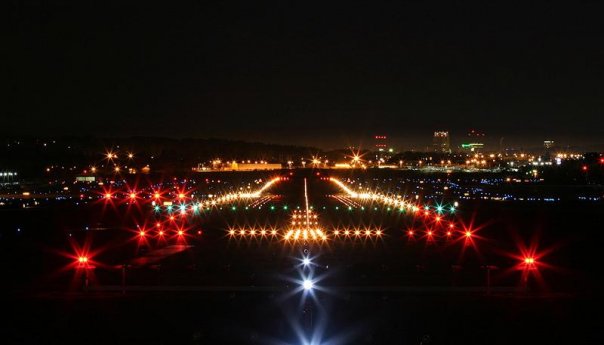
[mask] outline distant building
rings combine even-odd
[[[555,142],[552,140],[545,140],[543,143],[545,149],[548,150],[554,147],[555,146]]]
[[[473,138],[484,138],[485,136],[486,135],[482,132],[472,129],[467,133],[467,135],[468,137]]]
[[[464,151],[474,152],[478,152],[482,150],[484,148],[484,144],[482,143],[462,143],[461,145],[461,149]]]
[[[374,146],[376,154],[375,158],[377,162],[386,161],[391,158],[394,151],[394,149],[388,146],[387,137],[386,135],[374,135]]]
[[[96,176],[84,175],[80,176],[76,176],[76,182],[95,182],[96,180]]]
[[[375,150],[379,152],[383,152],[383,151],[387,150],[387,136],[383,135],[375,135],[374,138],[374,142]]]
[[[473,152],[479,151],[483,149],[485,145],[484,142],[486,137],[485,133],[474,129],[471,129],[467,134],[468,139],[468,143],[466,143],[461,145],[462,150],[465,150]]]
[[[280,163],[270,163],[263,161],[258,162],[242,161],[241,163],[234,161],[230,162],[221,162],[217,165],[216,162],[211,162],[213,163],[211,167],[205,167],[200,164],[196,167],[191,168],[195,172],[223,171],[247,171],[270,170],[279,170],[283,168]]]
[[[282,165],[279,163],[269,163],[265,162],[261,163],[241,163],[233,162],[231,165],[230,170],[237,171],[243,171],[266,170],[278,170],[282,169]]]
[[[450,147],[450,139],[449,132],[447,131],[435,131],[433,137],[433,148],[435,152],[447,152],[447,153],[451,152]]]

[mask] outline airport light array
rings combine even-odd
[[[300,240],[305,241],[323,241],[327,240],[327,236],[321,228],[319,227],[317,214],[313,211],[307,208],[305,211],[295,210],[292,215],[291,227],[286,233],[284,237],[285,241],[296,241]]]
[[[154,210],[158,212],[163,209],[169,212],[176,212],[185,215],[190,212],[195,213],[202,210],[222,205],[245,201],[254,201],[253,205],[260,206],[268,201],[273,197],[267,196],[262,196],[264,192],[278,182],[285,178],[277,177],[268,181],[260,188],[252,192],[235,192],[218,195],[209,195],[205,198],[187,202],[189,198],[185,192],[181,191],[173,198],[167,198],[162,196],[169,193],[156,190],[146,196],[141,193],[134,190],[129,190],[125,192],[119,192],[105,191],[101,197],[107,201],[120,200],[126,203],[137,204],[145,199],[149,200]]]
[[[447,211],[454,213],[458,206],[457,202],[447,208],[441,205],[433,206],[426,205],[422,206],[418,204],[404,200],[401,195],[388,196],[380,193],[370,192],[357,192],[348,187],[346,184],[334,177],[330,177],[329,180],[338,186],[341,190],[345,192],[348,198],[363,201],[374,201],[390,207],[397,208],[402,211],[404,210],[408,210],[414,213],[419,213],[423,212],[426,216],[436,212],[435,220],[439,222],[442,218],[438,215],[445,213]],[[348,203],[347,206],[352,207]]]

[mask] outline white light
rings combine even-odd
[[[310,290],[312,289],[314,285],[312,281],[308,279],[304,280],[302,285],[303,285],[304,290]]]
[[[304,258],[303,260],[303,264],[306,266],[310,265],[311,262],[309,258]]]

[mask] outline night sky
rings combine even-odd
[[[367,4],[276,1],[259,6],[255,0],[246,5],[223,2],[198,1],[176,8],[170,5],[151,7],[144,2],[129,5],[109,1],[73,6],[61,1],[13,1],[8,14],[9,37],[5,43],[8,89],[0,135],[56,135],[214,137],[312,145],[326,148],[368,144],[371,134],[387,134],[397,146],[429,146],[434,129],[448,129],[457,143],[471,127],[485,132],[490,140],[498,142],[503,136],[506,146],[537,145],[550,138],[561,144],[604,144],[604,34],[601,5],[570,2],[565,6],[527,1],[503,6],[477,3],[470,5],[443,5],[438,2]]]

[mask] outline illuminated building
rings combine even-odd
[[[482,143],[464,143],[460,145],[462,149],[465,150],[472,152],[476,152],[481,150],[484,148],[484,144]]]
[[[467,133],[468,141],[469,142],[461,144],[462,151],[477,152],[484,150],[484,142],[485,134],[476,130],[472,129]]]
[[[445,152],[449,153],[451,152],[450,147],[450,141],[449,132],[447,131],[436,131],[434,132],[433,141],[433,147],[435,152]]]
[[[472,138],[476,138],[480,137],[484,138],[485,137],[485,133],[477,131],[473,129],[471,129],[467,134],[468,137]]]
[[[383,152],[387,150],[387,136],[383,135],[375,135],[374,138],[375,142],[374,147],[375,145],[375,150],[379,152]]]
[[[555,143],[553,140],[545,140],[543,143],[545,149],[548,150],[554,147]]]
[[[271,170],[278,170],[282,169],[282,165],[279,163],[269,163],[265,161],[255,162],[247,161],[243,161],[240,163],[236,161],[231,162],[212,162],[212,167],[203,167],[200,163],[197,167],[193,167],[192,170],[196,172],[213,171],[248,171]]]
[[[381,163],[390,159],[394,151],[393,148],[388,147],[387,139],[387,135],[374,135],[374,145],[376,153],[375,157],[378,165]]]

